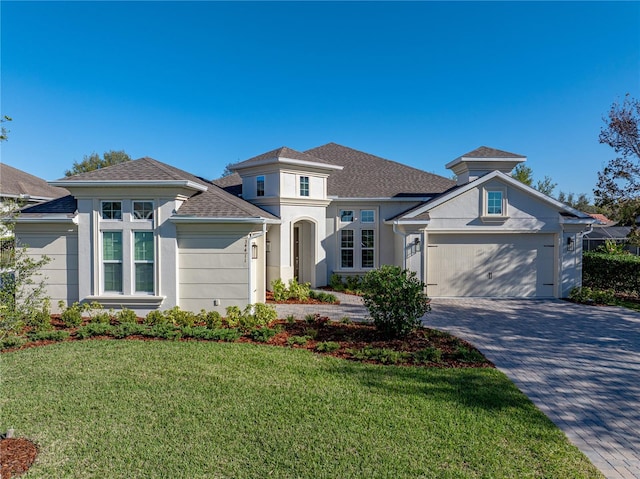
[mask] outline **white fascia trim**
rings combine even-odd
[[[82,181],[68,181],[63,180],[50,182],[49,185],[63,187],[67,189],[77,187],[183,187],[199,191],[207,191],[208,187],[202,184],[194,182],[190,180],[170,180],[166,181],[158,180],[131,180],[109,181],[94,180]]]
[[[34,201],[43,202],[50,201],[54,199],[54,197],[44,197],[35,195],[25,194],[16,194],[0,193],[0,199],[5,198],[24,200],[30,200]]]
[[[214,217],[177,216],[173,216],[168,220],[175,223],[238,223],[261,224],[280,224],[282,220],[276,220],[265,218],[255,218],[233,217],[226,218]]]
[[[590,217],[593,223],[595,220],[587,215],[538,191],[531,187],[524,184],[510,176],[496,170],[475,180],[448,194],[443,195],[423,206],[416,209],[404,217],[408,218],[412,218],[430,210],[456,197],[497,177],[511,185],[524,191],[544,202],[550,204],[559,209],[577,216],[588,221]]]
[[[475,234],[494,234],[498,235],[507,234],[554,234],[558,231],[553,231],[538,229],[512,229],[510,230],[498,229],[487,227],[475,227],[471,229],[468,227],[464,228],[431,229],[427,230],[429,234],[466,234],[470,235]]]
[[[333,202],[357,202],[361,203],[376,202],[417,202],[419,203],[427,201],[434,198],[434,196],[422,197],[356,197],[352,198],[350,197],[328,196],[328,198]]]
[[[384,220],[383,223],[389,225],[395,225],[399,226],[406,225],[422,225],[426,226],[430,224],[430,220],[416,220],[412,221],[408,220]]]
[[[343,170],[344,167],[325,163],[314,162],[283,157],[273,157],[250,163],[252,164],[242,165],[243,162],[232,165],[228,168],[235,171],[239,170],[252,168],[272,164],[286,164],[298,166],[304,166],[322,169],[333,170]]]
[[[594,219],[589,220],[588,218],[566,218],[562,217],[560,221],[560,224],[575,225],[593,225],[595,221]]]
[[[10,221],[17,223],[64,223],[66,222],[71,223],[75,223],[75,217],[61,216],[44,216],[46,217],[30,218],[22,217],[18,217]]]

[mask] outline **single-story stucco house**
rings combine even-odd
[[[147,157],[51,182],[53,186],[66,188],[71,195],[24,209],[16,226],[16,233],[34,255],[46,254],[53,259],[44,272],[48,278],[47,292],[53,302],[98,301],[106,307],[129,307],[140,312],[177,306],[194,312],[202,309],[223,311],[228,306],[263,302],[271,280],[296,278],[315,287],[326,285],[332,274],[360,275],[383,264],[395,264],[414,271],[426,284],[430,297],[503,297],[526,298],[564,297],[581,282],[582,235],[595,220],[513,179],[509,174],[525,157],[484,146],[465,154],[445,165],[458,177],[456,181],[333,143],[302,152],[283,147],[233,165],[234,174],[212,182]]]

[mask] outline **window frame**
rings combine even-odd
[[[335,242],[336,252],[334,266],[336,272],[354,272],[363,273],[376,268],[379,262],[379,225],[378,220],[379,208],[345,204],[343,208],[338,207],[335,215]],[[353,246],[344,245],[342,231],[353,231]],[[349,212],[353,213],[353,221],[344,221],[343,218],[349,219]],[[353,257],[349,261],[346,256]]]
[[[339,210],[339,221],[342,223],[351,223],[353,222],[355,217],[354,210],[341,210],[343,209]],[[344,213],[350,213],[350,219],[345,220],[344,218],[343,220]]]
[[[375,247],[376,243],[375,236],[375,229],[363,228],[360,231],[360,267],[363,269],[371,269],[375,268]],[[371,265],[365,265],[365,252],[371,253]],[[370,231],[370,237],[371,245],[365,245],[365,232],[367,232],[368,237]]]
[[[375,210],[371,209],[362,209],[364,210],[360,210],[360,222],[364,224],[374,224],[376,223]],[[371,220],[369,220],[365,221],[365,213],[371,213]]]
[[[123,206],[124,202],[123,200],[100,200],[100,221],[123,221],[123,214],[124,210]],[[120,203],[120,218],[109,218],[105,217],[105,210],[104,206],[108,203],[112,204],[116,203]],[[112,212],[118,210],[111,210]]]
[[[299,179],[299,196],[302,197],[309,197],[310,195],[310,177],[308,176],[300,176]]]
[[[152,200],[131,200],[131,221],[149,221],[153,222],[155,217],[155,202]],[[136,211],[135,207],[136,203],[151,203],[151,208],[150,212],[151,216],[150,218],[136,218]]]
[[[493,186],[488,186],[482,188],[482,221],[505,221],[508,217],[508,205],[507,190],[505,187]],[[489,204],[495,202],[495,199],[491,199],[491,194],[499,193],[501,196],[499,201],[500,207],[500,212],[490,212],[496,204]]]
[[[354,229],[340,229],[340,269],[355,269],[355,233]],[[351,265],[345,265],[345,253],[350,253],[350,261]],[[350,233],[350,239],[345,237],[345,233]],[[345,246],[345,239],[347,243]],[[350,247],[348,243],[350,242]]]
[[[131,284],[133,294],[142,294],[153,295],[155,292],[155,264],[156,248],[154,231],[150,230],[134,230],[131,232],[132,238],[131,244],[132,250],[132,264],[133,270],[131,278],[132,279]],[[147,259],[137,259],[136,238],[138,234],[147,234],[151,235],[151,249],[152,247],[151,256],[152,256],[151,260]],[[138,290],[138,265],[148,265],[151,265],[152,276],[151,281],[151,290]]]
[[[109,230],[101,230],[101,255],[100,259],[101,265],[101,277],[102,285],[101,290],[105,293],[109,293],[124,294],[124,236],[122,230]],[[119,235],[120,239],[120,244],[119,259],[106,259],[106,247],[107,243],[104,238],[107,234],[112,235]],[[115,265],[120,265],[120,289],[107,289],[107,270],[106,265]]]
[[[256,177],[256,197],[264,197],[265,195],[265,177],[264,175],[260,175]]]

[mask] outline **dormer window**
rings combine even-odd
[[[256,179],[256,196],[261,197],[265,196],[265,177],[263,176],[258,176]]]
[[[308,197],[309,195],[309,177],[307,176],[301,176],[300,179],[300,196]]]
[[[487,215],[503,215],[503,195],[502,191],[487,191]]]
[[[508,218],[507,203],[507,192],[506,188],[498,187],[484,187],[482,190],[483,203],[482,210],[482,221],[489,222],[504,221]]]

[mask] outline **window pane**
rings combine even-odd
[[[103,259],[106,261],[122,261],[122,232],[118,231],[119,232],[103,232]]]
[[[154,267],[153,263],[137,263],[135,266],[135,288],[136,292],[141,292],[154,293],[154,276],[153,271]]]
[[[351,222],[353,221],[353,217],[354,215],[352,210],[341,210],[340,213],[340,221],[343,222]]]
[[[152,232],[134,232],[134,261],[154,261],[154,241]]]
[[[301,177],[300,178],[300,196],[309,196],[309,177],[303,176]]]
[[[117,201],[106,201],[102,203],[102,219],[111,219],[122,220],[122,206],[121,202]]]
[[[353,230],[342,230],[341,233],[341,247],[344,248],[353,248],[354,244]]]
[[[257,182],[256,186],[257,190],[256,196],[264,196],[265,190],[265,177],[263,176],[258,176],[257,178]]]
[[[375,221],[375,214],[373,210],[362,210],[361,213],[361,222],[364,223],[374,223]]]
[[[141,201],[133,201],[133,215],[135,219],[140,219],[153,220],[153,202]]]
[[[368,250],[362,250],[362,267],[365,268],[373,268],[374,266],[374,251],[370,249],[366,249]]]
[[[362,230],[361,233],[361,244],[363,248],[373,248],[374,246],[374,230]]]
[[[122,263],[104,263],[104,290],[110,292],[122,292]]]
[[[346,268],[352,268],[353,266],[353,250],[349,249],[346,249],[341,251],[341,267]]]
[[[502,192],[498,191],[489,191],[487,194],[487,213],[493,215],[498,215],[502,214]]]

